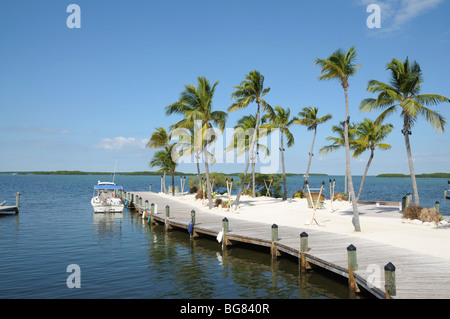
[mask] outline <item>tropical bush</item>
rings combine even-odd
[[[292,198],[305,198],[305,194],[301,191],[299,190],[295,190],[297,191],[293,194]]]
[[[283,197],[283,193],[281,187],[283,182],[281,174],[267,174],[255,173],[255,191],[257,196],[266,196],[267,190],[264,182],[268,183],[273,177],[273,181],[270,188],[270,196],[272,197],[279,198]],[[250,174],[246,176],[245,184],[248,186],[252,179]],[[243,175],[244,174],[239,174],[240,180],[236,182],[236,185],[240,185]],[[248,194],[251,195],[251,190],[249,186],[248,190],[249,190]],[[243,193],[246,194],[248,193]]]
[[[431,222],[437,224],[442,220],[442,214],[438,213],[434,207],[432,208],[425,208],[421,206],[411,205],[404,210],[402,218],[405,219],[415,220],[415,219],[419,220],[423,222]]]

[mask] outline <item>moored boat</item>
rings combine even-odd
[[[103,182],[99,181],[97,185],[94,186],[94,194],[91,200],[91,204],[93,207],[95,213],[120,213],[123,211],[124,205],[121,200],[121,199],[116,197],[116,190],[123,190],[122,186],[118,186],[112,182]]]

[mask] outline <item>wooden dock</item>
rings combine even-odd
[[[130,202],[146,221],[151,219],[156,223],[164,224],[167,229],[177,228],[188,231],[191,220],[191,211],[195,210],[195,221],[192,235],[197,236],[217,236],[223,230],[223,237],[222,244],[225,250],[226,246],[241,242],[266,247],[274,258],[286,254],[296,257],[303,269],[310,265],[323,268],[349,279],[349,287],[362,287],[377,298],[411,299],[416,298],[425,299],[450,298],[450,261],[448,260],[389,245],[348,235],[337,234],[304,227],[292,227],[271,225],[266,223],[246,221],[232,217],[233,213],[224,211],[221,216],[209,212],[207,207],[200,209],[178,200],[173,200],[155,193],[131,191],[122,193],[122,199]],[[157,205],[157,211],[151,215],[151,203]],[[166,206],[168,206],[169,217],[166,217]],[[306,250],[304,245],[306,237]]]
[[[4,213],[13,212],[16,214],[19,213],[19,207],[20,197],[21,193],[17,192],[16,195],[16,205],[14,206],[5,206],[3,205],[7,202],[5,201],[1,203],[0,204],[0,213],[6,212]]]
[[[0,212],[13,212],[17,214],[18,212],[19,214],[19,210],[17,206],[0,206]]]

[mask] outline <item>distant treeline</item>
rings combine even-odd
[[[12,172],[0,172],[0,174],[15,174],[24,175],[28,174],[41,175],[111,175],[115,173],[111,172],[87,172],[76,170],[72,171],[66,170],[61,170],[57,171],[34,171]],[[155,175],[160,176],[164,174],[160,172],[146,171],[137,171],[135,172],[116,172],[115,175]],[[196,176],[198,173],[190,173],[176,172],[175,175],[180,176]],[[237,176],[243,173],[224,173],[224,175],[229,176]],[[290,173],[286,173],[286,176],[293,176],[304,175],[302,174]],[[309,174],[309,176],[327,176],[327,174]]]
[[[416,174],[415,176],[418,178],[450,178],[450,173],[433,173],[429,174]],[[411,175],[401,174],[380,174],[375,177],[411,177]]]

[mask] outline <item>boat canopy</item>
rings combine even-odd
[[[94,185],[94,189],[123,189],[123,187],[122,186],[110,185]]]

